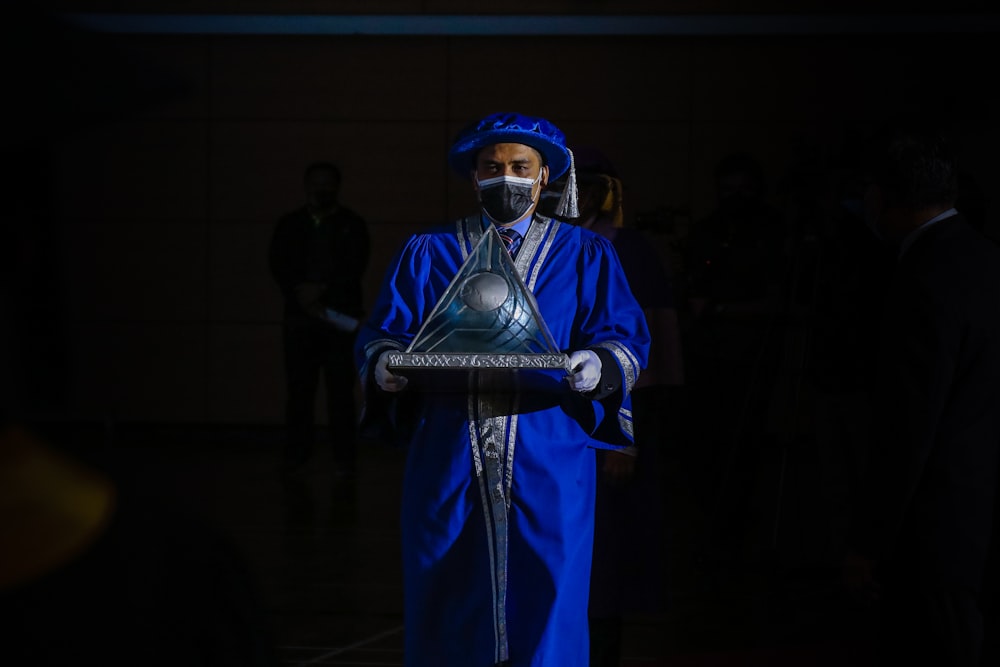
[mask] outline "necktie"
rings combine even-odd
[[[498,232],[512,258],[516,256],[517,251],[521,243],[522,237],[515,229],[502,227],[498,228]]]

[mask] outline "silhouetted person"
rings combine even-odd
[[[713,515],[704,556],[725,561],[738,556],[746,536],[746,521],[759,453],[767,435],[767,418],[777,365],[780,336],[777,325],[783,304],[783,285],[786,279],[785,226],[781,213],[767,202],[763,168],[751,154],[735,153],[721,160],[714,175],[719,199],[717,209],[693,226],[689,235],[686,266],[691,322],[684,341],[686,372],[692,410],[689,421],[690,445],[699,452],[695,459],[708,475],[701,486],[716,497],[708,500]]]
[[[865,198],[867,219],[879,237],[894,248],[899,261],[886,299],[875,384],[869,460],[854,514],[844,566],[845,583],[859,598],[881,602],[880,640],[883,664],[977,665],[983,642],[983,605],[991,542],[996,536],[997,484],[1000,471],[1000,250],[979,233],[953,207],[957,193],[957,165],[948,142],[928,125],[911,121],[892,123],[873,138],[865,164],[870,185]]]
[[[321,373],[324,383],[328,421],[336,473],[353,474],[355,465],[357,421],[355,390],[357,380],[353,357],[353,344],[363,311],[362,280],[370,257],[370,239],[366,224],[360,216],[339,202],[341,172],[334,164],[319,162],[308,166],[304,173],[305,205],[281,218],[275,228],[270,247],[270,270],[284,297],[284,354],[287,386],[286,409],[287,440],[284,452],[285,471],[299,470],[311,457],[316,439],[314,407]]]

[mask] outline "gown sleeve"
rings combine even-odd
[[[359,330],[355,345],[355,362],[359,372],[362,392],[362,409],[360,421],[360,432],[363,437],[395,445],[405,444],[413,420],[417,414],[419,397],[410,392],[389,393],[380,389],[374,381],[374,366],[384,350],[404,350],[415,336],[425,313],[434,306],[429,289],[433,272],[431,257],[430,238],[424,235],[417,235],[409,239],[397,253],[384,277],[371,315]]]
[[[630,394],[642,370],[647,365],[650,336],[643,312],[631,290],[617,254],[609,240],[593,234],[583,241],[577,270],[580,277],[578,299],[580,306],[574,324],[575,337],[571,345],[573,349],[593,349],[602,360],[602,375],[598,388],[582,397],[589,400],[592,428],[588,429],[598,448],[620,448],[634,444]]]

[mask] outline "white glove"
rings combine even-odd
[[[597,354],[590,350],[582,350],[571,353],[569,359],[569,363],[572,373],[566,377],[572,390],[580,392],[588,392],[597,387],[601,376],[602,364]]]
[[[386,350],[381,353],[376,363],[374,371],[374,378],[379,387],[386,392],[398,392],[405,388],[409,380],[404,376],[393,374],[387,367],[390,350]]]

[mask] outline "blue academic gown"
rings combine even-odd
[[[406,667],[487,667],[506,660],[513,667],[578,667],[588,664],[588,596],[592,553],[595,488],[595,448],[625,447],[632,441],[629,392],[647,358],[649,335],[641,309],[632,295],[615,251],[608,240],[580,227],[536,217],[524,238],[515,264],[561,352],[603,348],[616,363],[622,389],[598,401],[572,391],[542,395],[492,392],[485,383],[465,393],[406,390],[390,397],[375,386],[371,373],[379,354],[387,348],[406,349],[483,233],[484,224],[477,215],[409,238],[390,266],[370,318],[359,334],[356,349],[366,400],[366,413],[388,401],[412,401],[413,416],[406,437],[408,448],[401,516],[404,578],[405,662]]]

